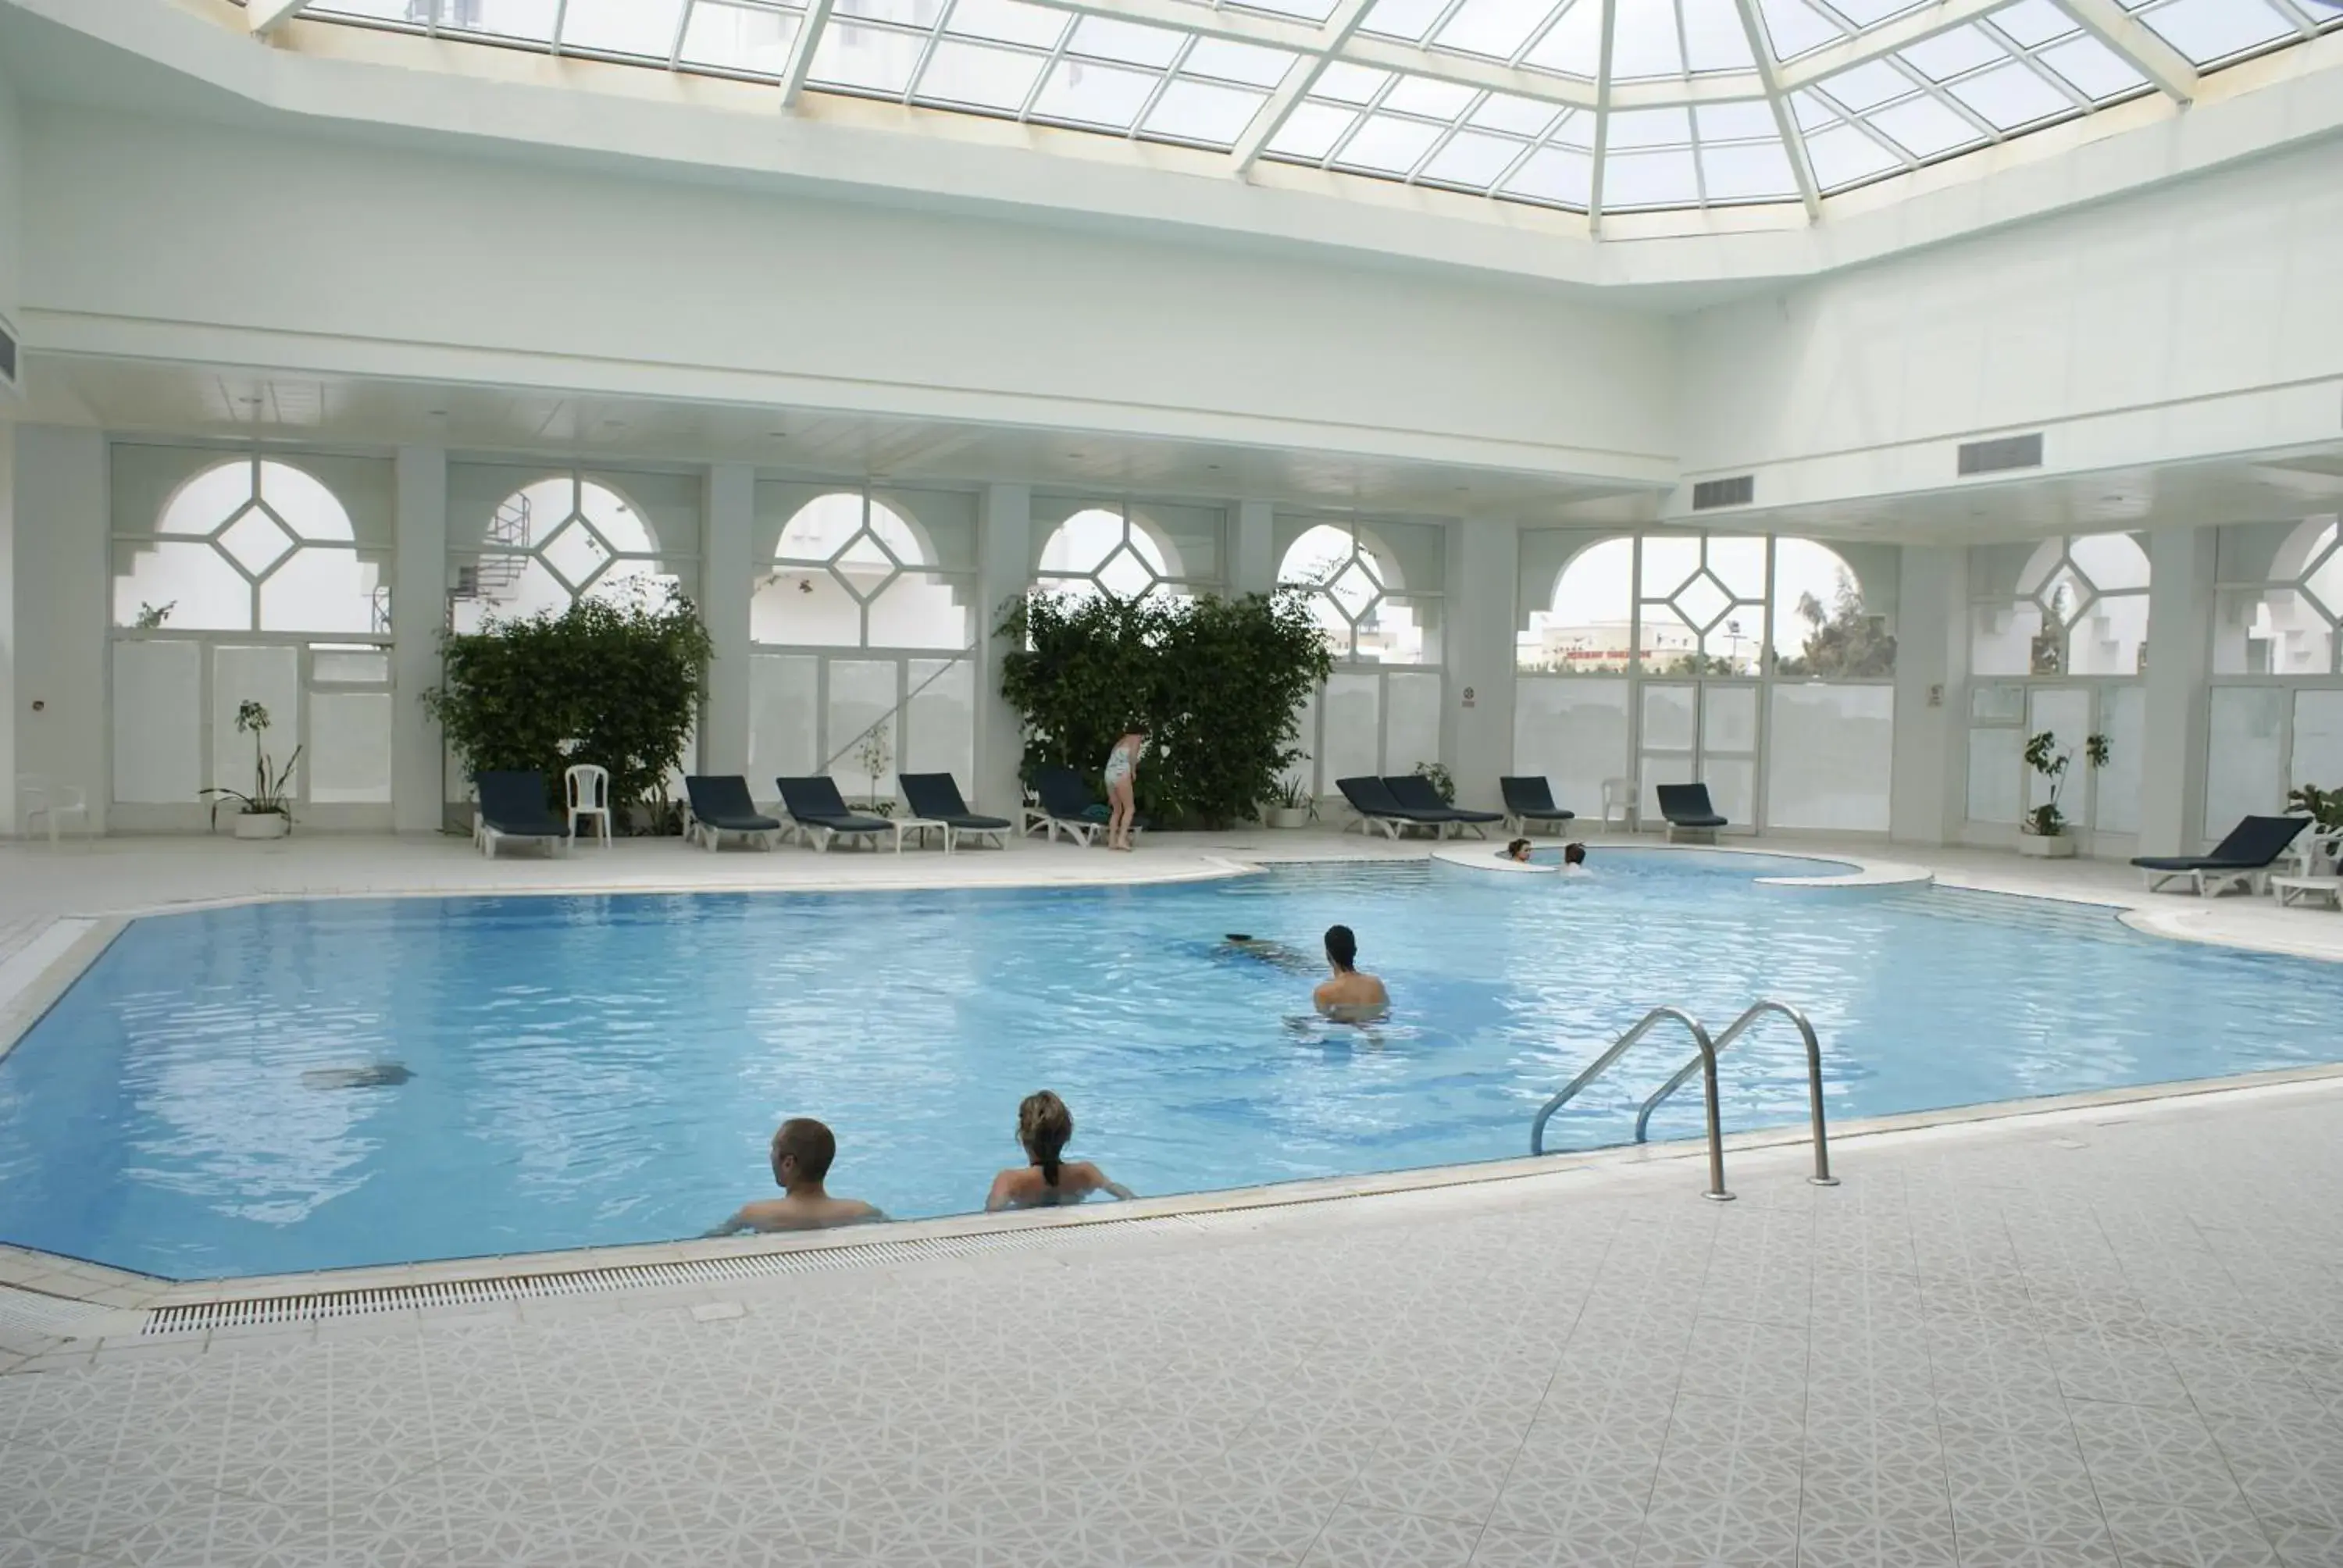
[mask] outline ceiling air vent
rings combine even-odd
[[[1734,477],[1699,481],[1694,487],[1692,508],[1694,512],[1749,505],[1754,501],[1754,476],[1745,475]]]
[[[2027,435],[1996,438],[1965,444],[1958,448],[1957,474],[1962,477],[2038,467],[2044,463],[2044,437],[2040,432]]]

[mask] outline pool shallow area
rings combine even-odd
[[[840,1134],[831,1187],[907,1218],[977,1210],[995,1169],[1013,1162],[1016,1101],[1041,1086],[1063,1094],[1080,1123],[1073,1151],[1147,1195],[1519,1156],[1538,1104],[1651,1005],[1677,1003],[1719,1026],[1761,995],[1805,1008],[1822,1034],[1834,1117],[1874,1115],[2315,1063],[2343,1057],[2343,994],[2328,964],[2143,937],[2102,909],[1932,888],[1795,890],[1766,879],[1836,876],[1844,864],[1740,853],[1600,849],[1587,876],[1479,877],[1423,860],[1282,868],[1228,880],[1121,888],[426,899],[268,903],[136,920],[0,1064],[0,1239],[168,1277],[202,1278],[689,1238],[772,1189],[764,1148],[780,1117],[819,1115]],[[1355,1030],[1310,1017],[1311,973],[1226,951],[1221,934],[1242,930],[1309,954],[1339,920],[1396,1000],[1389,1023]],[[1791,1030],[1767,1028],[1740,1040],[1722,1063],[1727,1128],[1797,1124],[1805,1114],[1804,1056]],[[1589,1148],[1627,1139],[1636,1105],[1688,1049],[1655,1035],[1554,1122],[1549,1148]],[[1689,1091],[1654,1120],[1654,1137],[1694,1132],[1699,1096]]]

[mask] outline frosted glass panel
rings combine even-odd
[[[136,803],[194,803],[203,784],[201,753],[201,646],[192,642],[141,641],[116,643],[113,651],[113,800]]]
[[[2289,788],[2311,785],[2329,790],[2343,788],[2343,690],[2298,690],[2293,695],[2293,740]]]
[[[1755,766],[1754,759],[1710,758],[1704,760],[1702,771],[1715,812],[1726,818],[1735,829],[1748,830],[1754,821]],[[1658,816],[1654,800],[1654,816]]]
[[[1441,676],[1393,674],[1387,678],[1388,715],[1383,771],[1387,776],[1412,772],[1417,764],[1440,760],[1441,717],[1443,685]]]
[[[1630,684],[1624,679],[1524,678],[1517,683],[1515,697],[1513,772],[1547,778],[1557,804],[1588,817],[1600,810],[1602,780],[1632,772],[1629,745]]]
[[[214,648],[212,707],[212,784],[249,791],[255,781],[254,737],[237,732],[235,724],[240,703],[247,699],[259,701],[267,710],[271,724],[262,742],[275,767],[281,768],[300,743],[299,650],[290,646],[257,647],[224,646]],[[299,795],[298,770],[287,786],[289,794]]]
[[[2018,730],[2005,729],[1972,729],[1969,732],[1966,819],[1976,823],[2014,825],[2018,821],[2021,796],[2021,757],[2024,739]]]
[[[1971,719],[1980,723],[2016,723],[2021,721],[2026,710],[2026,687],[2016,684],[1986,684],[1973,688],[1971,693]]]
[[[2060,809],[2071,822],[2088,821],[2089,785],[2086,778],[2087,767],[2079,751],[2091,730],[2092,694],[2085,689],[2050,688],[2033,690],[2029,697],[2026,729],[2027,736],[2047,730],[2056,734],[2056,751],[2074,750],[2077,755],[2069,769]],[[2026,774],[2026,805],[2029,809],[2048,802],[2053,781],[2028,768]]]
[[[1768,773],[1767,822],[1774,827],[1878,831],[1889,830],[1895,690],[1884,686],[1776,686],[1773,691]]]
[[[2106,831],[2136,834],[2139,829],[2139,816],[2145,758],[2145,689],[2137,685],[2106,688],[2101,696],[2101,726],[2109,741],[2109,761],[2096,775],[2093,826]]]
[[[2280,760],[2282,729],[2288,716],[2289,694],[2282,688],[2216,687],[2210,691],[2207,779],[2204,837],[2216,841],[2227,835],[2245,814],[2275,814],[2281,809],[2285,792]]]
[[[1690,752],[1694,746],[1697,690],[1696,687],[1647,684],[1643,688],[1643,744],[1645,749]]]
[[[330,684],[387,685],[391,679],[391,659],[388,650],[314,648],[311,657],[311,685]]]
[[[892,799],[894,760],[900,754],[897,717],[890,713],[898,699],[898,666],[891,660],[836,659],[830,664],[827,724],[823,738],[824,755],[832,759],[830,774],[850,801],[868,801],[875,789],[879,800]],[[876,723],[890,760],[874,784],[859,755],[862,733]]]
[[[1295,712],[1296,733],[1285,745],[1301,754],[1289,764],[1282,777],[1297,782],[1312,796],[1324,792],[1316,771],[1315,759],[1317,743],[1319,699],[1313,691]]]
[[[918,693],[908,703],[904,754],[898,770],[909,772],[950,772],[966,798],[973,799],[974,668],[970,661],[912,660],[908,670],[910,689]],[[1011,803],[993,802],[999,815]]]
[[[1334,781],[1342,778],[1380,773],[1380,678],[1377,675],[1338,672],[1330,678],[1324,689],[1321,775],[1326,793],[1332,793]]]
[[[817,710],[818,658],[809,656],[760,655],[752,658],[749,784],[753,797],[759,800],[777,799],[776,778],[808,776],[819,766]]]
[[[394,698],[390,692],[313,692],[309,712],[312,739],[303,759],[309,771],[308,798],[314,803],[388,803],[391,799],[391,739]]]
[[[1704,752],[1754,753],[1757,748],[1757,692],[1755,687],[1710,686],[1704,689],[1702,708],[1703,749]]]

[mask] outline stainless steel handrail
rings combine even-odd
[[[1544,1104],[1534,1121],[1531,1137],[1533,1155],[1544,1155],[1544,1131],[1554,1114],[1612,1066],[1624,1052],[1664,1021],[1680,1022],[1691,1034],[1700,1052],[1694,1064],[1705,1063],[1704,1090],[1708,1136],[1710,1185],[1704,1196],[1717,1201],[1730,1201],[1733,1195],[1725,1189],[1716,1067],[1716,1047],[1703,1024],[1681,1009],[1664,1006],[1653,1009],[1599,1057]]]
[[[1801,1011],[1775,1000],[1766,999],[1755,1003],[1717,1036],[1706,1053],[1690,1060],[1643,1104],[1634,1127],[1634,1142],[1646,1142],[1647,1125],[1654,1111],[1687,1081],[1695,1070],[1706,1070],[1712,1101],[1711,1122],[1715,1126],[1714,1098],[1715,1058],[1767,1013],[1777,1013],[1790,1020],[1804,1039],[1808,1062],[1811,1117],[1815,1169],[1808,1181],[1822,1187],[1839,1184],[1829,1170],[1818,1037],[1809,1020]]]

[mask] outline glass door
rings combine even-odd
[[[1753,830],[1757,813],[1756,785],[1760,739],[1758,690],[1754,684],[1732,681],[1644,682],[1641,686],[1640,775],[1644,819],[1656,823],[1660,819],[1656,790],[1659,784],[1706,782],[1715,809],[1741,830]]]

